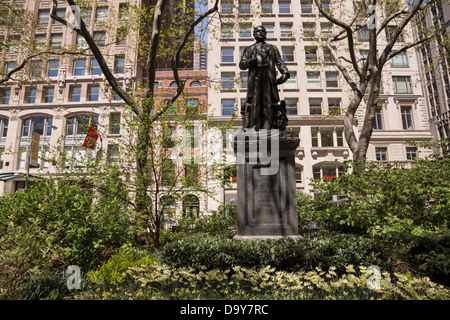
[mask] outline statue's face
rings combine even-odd
[[[258,41],[263,41],[267,38],[266,37],[267,32],[265,28],[260,26],[261,27],[256,27],[254,30],[254,38]]]

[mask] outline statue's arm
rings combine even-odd
[[[275,57],[275,63],[277,67],[282,76],[275,81],[275,85],[279,85],[287,81],[290,77],[289,71],[288,70],[285,64],[277,47],[274,46],[273,49]]]
[[[249,68],[251,63],[254,59],[253,58],[252,60],[250,47],[246,47],[248,48],[245,48],[240,61],[239,66],[241,70],[246,70]]]

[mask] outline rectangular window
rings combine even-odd
[[[321,35],[323,39],[327,39],[331,37],[332,35],[332,24],[330,23],[321,23]]]
[[[101,48],[105,46],[106,36],[106,32],[104,31],[94,31],[93,38],[94,41],[99,48]]]
[[[298,99],[290,98],[286,99],[285,98],[286,108],[286,114],[289,115],[298,115]]]
[[[383,128],[382,110],[382,108],[378,107],[375,112],[375,115],[373,129],[376,130],[382,130]]]
[[[119,6],[119,20],[124,20],[128,18],[128,14],[129,8],[127,3],[120,3]]]
[[[123,27],[117,29],[116,40],[116,45],[118,46],[122,46],[126,45],[127,37],[127,29]]]
[[[252,28],[251,24],[245,23],[241,24],[239,24],[239,37],[244,38],[250,38],[252,35]]]
[[[119,157],[119,149],[117,144],[108,144],[108,154],[107,158],[109,163],[115,163],[118,161]]]
[[[10,72],[11,71],[16,68],[17,65],[15,61],[7,61],[5,64],[5,72],[6,74]]]
[[[50,14],[50,10],[48,9],[41,9],[38,11],[39,25],[47,25],[49,21]]]
[[[385,147],[377,147],[376,149],[375,147],[375,152],[377,162],[378,161],[386,161],[387,159],[387,148]]]
[[[100,87],[96,85],[91,85],[89,86],[88,87],[88,101],[98,101],[99,99]]]
[[[288,46],[290,47],[281,47],[282,54],[282,58],[284,62],[293,62],[294,60],[294,47],[292,46]]]
[[[250,1],[240,1],[239,4],[239,13],[242,14],[246,15],[251,14],[250,6],[251,7]]]
[[[327,63],[333,63],[335,62],[332,54],[331,53],[331,52],[328,48],[324,47],[323,48],[323,54],[324,62]]]
[[[59,64],[59,60],[50,60],[48,61],[48,65],[47,76],[50,77],[56,77],[58,76]]]
[[[367,26],[363,26],[365,27],[361,27],[358,31],[357,29],[357,35],[358,41],[365,42],[369,41],[369,30]]]
[[[317,53],[317,47],[305,47],[305,57],[307,64],[308,62],[310,63],[317,62],[318,58]]]
[[[290,8],[290,1],[279,1],[279,13],[282,14],[289,14],[291,13]]]
[[[391,59],[391,67],[407,67],[409,66],[407,54],[406,52],[402,52],[398,54]]]
[[[273,3],[272,1],[264,0],[262,2],[262,14],[273,14]]]
[[[90,74],[93,75],[101,75],[102,73],[102,71],[97,60],[96,59],[92,59],[91,62],[91,67]]]
[[[282,38],[290,38],[293,36],[292,31],[292,23],[280,23],[280,34]]]
[[[338,77],[338,73],[336,72],[326,72],[326,87],[331,88],[335,88],[339,87]]]
[[[273,23],[263,23],[262,25],[264,26],[267,32],[266,37],[269,38],[275,38],[275,28]]]
[[[406,156],[407,160],[413,160],[417,158],[417,148],[415,147],[406,147]]]
[[[320,128],[321,142],[321,146],[324,147],[332,147],[334,146],[333,139],[333,128]]]
[[[321,87],[320,82],[320,73],[318,72],[307,72],[307,88],[314,89],[319,88]]]
[[[36,101],[37,89],[35,88],[27,88],[26,91],[26,103],[34,104]]]
[[[342,147],[344,145],[343,138],[343,128],[336,128],[336,142],[338,147]]]
[[[222,116],[232,116],[235,110],[235,100],[233,99],[225,99],[223,100],[222,101]]]
[[[119,113],[111,113],[109,119],[109,133],[112,134],[120,134],[120,126],[121,114]]]
[[[221,48],[221,58],[222,56],[221,62],[224,63],[233,63],[234,61],[234,48]]]
[[[30,75],[32,78],[36,78],[41,76],[42,74],[42,70],[43,62],[40,60],[33,60],[30,65],[31,69],[31,71]]]
[[[318,133],[319,129],[314,127],[311,127],[311,131],[312,145],[314,147],[318,147]]]
[[[56,50],[61,48],[62,42],[62,33],[55,33],[57,34],[52,34],[50,39],[50,43],[51,49]]]
[[[246,72],[241,72],[240,75],[241,85],[241,89],[247,89],[248,85],[248,73]]]
[[[19,51],[20,43],[20,39],[21,39],[20,35],[12,35],[8,37],[9,45],[9,47],[7,48],[9,52],[14,52],[14,53]]]
[[[230,72],[224,72],[221,74],[222,84],[222,89],[225,90],[230,90],[234,89],[234,73]]]
[[[305,40],[311,40],[315,38],[316,34],[315,35],[315,30],[316,26],[315,23],[303,23],[303,35]]]
[[[115,57],[114,66],[114,70],[115,74],[124,74],[125,70],[125,57],[123,56],[117,56]]]
[[[320,98],[310,98],[309,101],[309,105],[310,115],[321,115],[322,113],[322,99]]]
[[[389,41],[390,41],[394,31],[396,28],[396,26],[387,26],[385,29],[386,40]],[[403,42],[405,41],[404,36],[401,32],[397,38],[396,42]]]
[[[341,98],[328,98],[328,109],[329,115],[340,115],[341,113]]]
[[[409,129],[413,129],[412,114],[412,108],[408,106],[405,106],[401,107],[401,114],[403,129],[407,130]]]
[[[105,22],[107,21],[108,7],[109,6],[99,6],[101,7],[97,7],[96,14],[96,22]]]
[[[9,104],[11,89],[7,88],[3,88],[2,90],[1,88],[1,103],[4,104]]]
[[[86,59],[76,59],[74,62],[74,70],[73,72],[74,76],[81,76],[85,75],[86,71]]]
[[[82,36],[78,34],[77,35],[77,41],[76,39],[77,47],[80,49],[87,49],[88,47],[88,45],[86,41],[83,36]]]
[[[73,86],[71,87],[70,96],[70,101],[73,102],[79,102],[81,97],[81,86]]]
[[[48,103],[52,103],[54,98],[54,87],[52,86],[48,86],[50,87],[45,87],[43,90],[43,102]]]
[[[222,24],[221,27],[221,38],[224,39],[232,39],[233,37],[233,26],[228,24]]]
[[[312,14],[313,12],[313,2],[311,1],[301,1],[301,13],[306,14]]]
[[[83,20],[85,24],[89,24],[91,22],[92,10],[91,8],[88,8],[84,7],[86,8],[81,8],[81,17]]]
[[[411,83],[410,76],[393,76],[394,93],[404,94],[405,93],[413,93]]]
[[[296,72],[290,72],[290,77],[284,84],[284,89],[297,89]]]
[[[222,1],[221,4],[221,13],[225,15],[231,15],[233,12],[233,6],[231,1]]]

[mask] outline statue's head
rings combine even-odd
[[[264,26],[258,26],[254,29],[253,34],[253,35],[256,41],[264,41],[266,38],[267,32]]]

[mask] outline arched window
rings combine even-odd
[[[177,88],[178,86],[176,81],[174,81],[170,83],[169,87],[172,88]]]
[[[191,219],[200,217],[199,216],[200,208],[200,204],[199,199],[197,196],[190,194],[183,198],[183,208],[182,206],[183,212],[183,216],[187,218],[191,218]]]
[[[338,177],[344,174],[345,172],[344,167],[342,164],[338,163],[321,163],[314,166],[313,167],[313,178],[316,179],[325,178],[330,179]]]
[[[201,83],[198,81],[192,81],[190,85],[192,87],[201,87]]]
[[[49,152],[53,118],[49,116],[35,116],[27,118],[22,121],[21,139],[19,149],[19,169],[27,169],[29,165],[31,167],[48,168],[49,164]],[[39,134],[39,151],[37,157],[37,161],[30,161],[30,154],[31,142],[33,137],[33,133]]]

